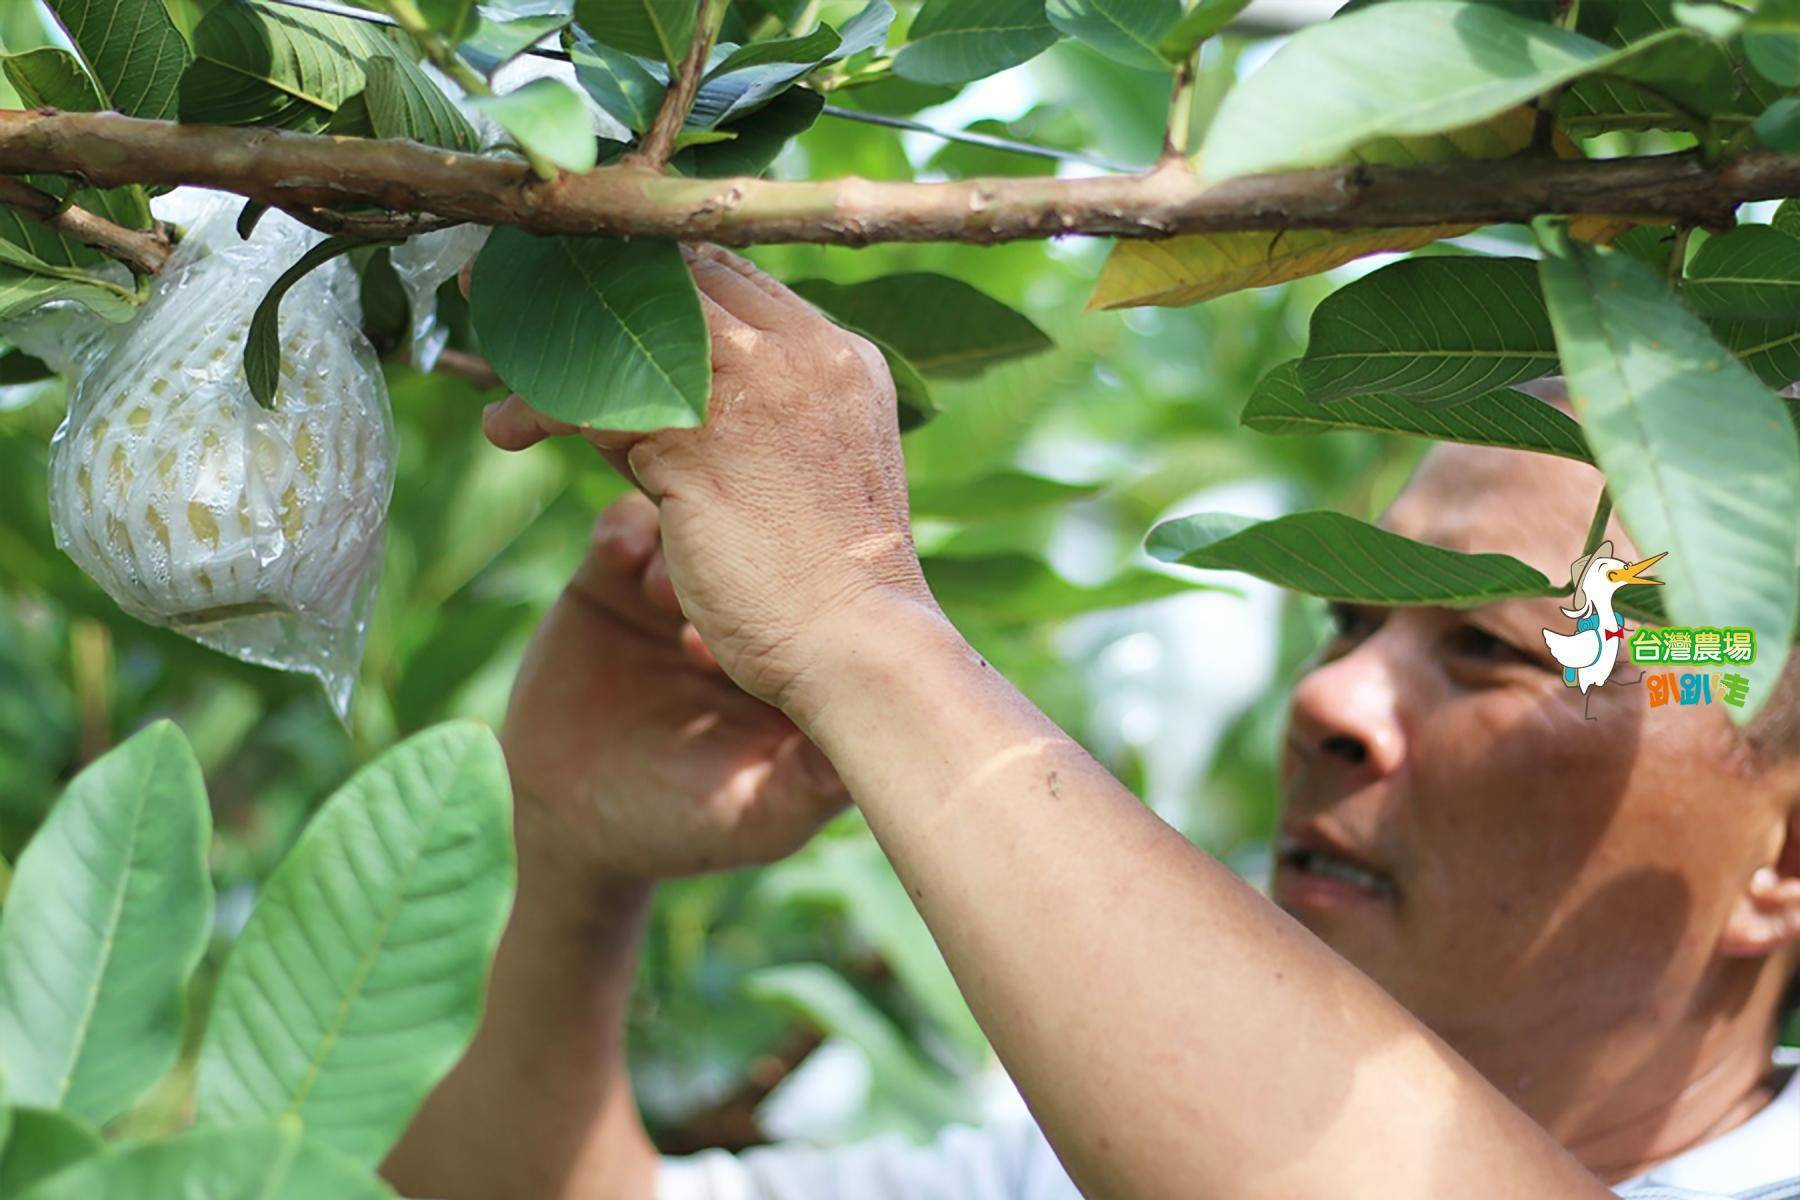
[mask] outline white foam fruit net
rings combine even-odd
[[[288,291],[280,312],[281,372],[272,406],[259,406],[246,384],[242,360],[250,318],[275,279],[320,237],[279,212],[265,213],[248,242],[235,232],[233,204],[220,201],[207,210],[154,281],[152,296],[132,321],[86,343],[75,356],[68,415],[50,447],[50,511],[59,545],[127,612],[246,661],[311,673],[320,679],[340,715],[346,714],[372,608],[394,475],[393,433],[385,384],[373,350],[361,332],[356,274],[341,257],[313,271]]]

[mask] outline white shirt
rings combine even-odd
[[[926,1146],[914,1146],[896,1137],[838,1148],[818,1149],[791,1144],[757,1148],[735,1156],[720,1150],[663,1162],[658,1200],[1082,1200],[1041,1131],[1027,1119],[996,1122],[978,1129],[954,1126]],[[1798,1070],[1774,1100],[1745,1123],[1614,1189],[1628,1200],[1800,1200],[1800,1074]]]

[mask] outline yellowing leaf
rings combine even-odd
[[[1194,304],[1239,290],[1267,286],[1317,274],[1373,253],[1409,251],[1441,239],[1471,233],[1477,226],[1467,224],[1334,230],[1316,229],[1195,234],[1163,240],[1118,242],[1106,263],[1088,305],[1090,310],[1146,305],[1177,306]],[[1350,161],[1395,165],[1510,156],[1530,144],[1535,122],[1534,110],[1520,107],[1477,125],[1430,136],[1382,139],[1359,148]],[[1629,218],[1583,217],[1571,223],[1571,232],[1578,240],[1605,243],[1636,222]],[[1563,157],[1579,157],[1579,148],[1559,136],[1556,149]]]

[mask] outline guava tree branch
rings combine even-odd
[[[172,244],[161,229],[132,230],[73,205],[64,205],[58,198],[16,179],[0,176],[0,202],[55,231],[124,263],[138,274],[153,274],[165,263],[172,251]]]
[[[705,76],[709,57],[724,11],[724,4],[714,5],[714,0],[699,0],[695,28],[688,52],[674,74],[656,114],[637,149],[631,156],[634,162],[653,168],[661,168],[674,154],[677,142]]]
[[[65,173],[105,187],[125,183],[207,185],[285,209],[365,206],[556,234],[664,237],[726,244],[928,242],[994,243],[1074,234],[1151,239],[1193,232],[1470,224],[1525,220],[1541,213],[1630,214],[1714,226],[1726,223],[1737,202],[1800,194],[1800,156],[1755,152],[1710,166],[1687,154],[1605,160],[1559,160],[1535,156],[1400,167],[1360,165],[1245,177],[1208,185],[1181,168],[1087,179],[1013,178],[910,184],[850,179],[803,182],[684,179],[625,164],[541,182],[515,159],[460,154],[414,144],[141,120],[108,113],[69,113],[0,111],[0,173]]]

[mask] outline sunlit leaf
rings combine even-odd
[[[1588,462],[1592,460],[1578,424],[1554,406],[1521,392],[1503,388],[1453,406],[1428,406],[1389,395],[1369,394],[1323,404],[1308,398],[1299,380],[1295,362],[1279,365],[1259,382],[1242,414],[1242,424],[1259,432],[1279,435],[1314,434],[1347,429],[1404,434],[1442,441],[1533,451]]]
[[[675,244],[654,239],[538,238],[514,229],[500,229],[489,239],[474,269],[470,311],[487,357],[504,381],[545,413],[570,422],[608,429],[646,430],[701,424],[711,386],[710,341],[696,287]]]
[[[372,1177],[310,1140],[302,1140],[299,1122],[228,1129],[199,1129],[158,1140],[124,1144],[44,1180],[16,1200],[95,1200],[100,1197],[165,1197],[183,1200],[344,1200],[396,1200],[394,1193]]]
[[[1571,398],[1625,526],[1644,553],[1669,552],[1656,574],[1666,582],[1670,617],[1685,624],[1752,627],[1762,647],[1787,648],[1793,636],[1796,602],[1795,557],[1800,541],[1800,442],[1781,402],[1726,352],[1651,270],[1632,260],[1567,243],[1544,225],[1548,255],[1539,266]],[[1753,679],[1747,704],[1732,717],[1746,720],[1767,700],[1786,658],[1778,651],[1762,653],[1743,671]]]
[[[568,27],[571,19],[565,14],[556,13],[510,17],[502,17],[492,10],[483,12],[480,24],[461,44],[458,52],[480,71],[490,74],[547,37]]]
[[[524,149],[565,170],[576,173],[592,170],[598,159],[598,141],[588,112],[577,93],[557,79],[539,77],[506,94],[471,99],[470,103],[498,123]]]
[[[1199,158],[1202,171],[1209,179],[1332,163],[1359,144],[1383,136],[1416,136],[1469,125],[1515,107],[1560,84],[1617,63],[1633,50],[1617,50],[1576,33],[1476,2],[1460,0],[1417,0],[1377,5],[1297,32],[1263,68],[1228,94],[1208,132]],[[1406,64],[1406,69],[1370,69],[1371,63]],[[1681,28],[1661,37],[1693,36]]]
[[[1539,571],[1505,554],[1469,554],[1421,543],[1333,511],[1309,511],[1266,521],[1225,513],[1198,514],[1165,522],[1152,529],[1145,547],[1157,559],[1193,567],[1244,572],[1277,585],[1326,598],[1366,604],[1471,607],[1506,598],[1550,595],[1551,582]]]
[[[4,1062],[7,1095],[14,1103],[62,1110],[96,1124],[115,1118],[174,1064],[181,1044],[185,985],[206,944],[212,920],[212,893],[206,862],[211,820],[199,766],[176,726],[162,721],[97,760],[71,783],[19,860],[0,917],[0,1062]]]
[[[1315,308],[1307,351],[1299,364],[1299,378],[1313,401],[1328,401],[1361,394],[1389,393],[1421,402],[1453,403],[1548,374],[1556,367],[1556,347],[1531,259],[1451,256],[1407,259],[1388,265],[1334,292]]]
[[[369,1167],[378,1162],[431,1089],[465,1049],[479,1019],[488,968],[510,903],[513,877],[509,791],[504,761],[492,733],[470,721],[427,730],[385,753],[329,799],[267,884],[219,979],[200,1055],[197,1109],[202,1121],[232,1124],[297,1115],[311,1139]]]
[[[1077,39],[1124,65],[1156,70],[1169,65],[1160,46],[1182,16],[1179,0],[1047,0],[1046,13],[1052,25],[1066,35]]]
[[[1045,16],[1044,0],[927,0],[910,27],[908,43],[895,55],[894,70],[906,79],[924,83],[959,83],[981,78],[1033,58],[1058,40],[1058,33]]]

